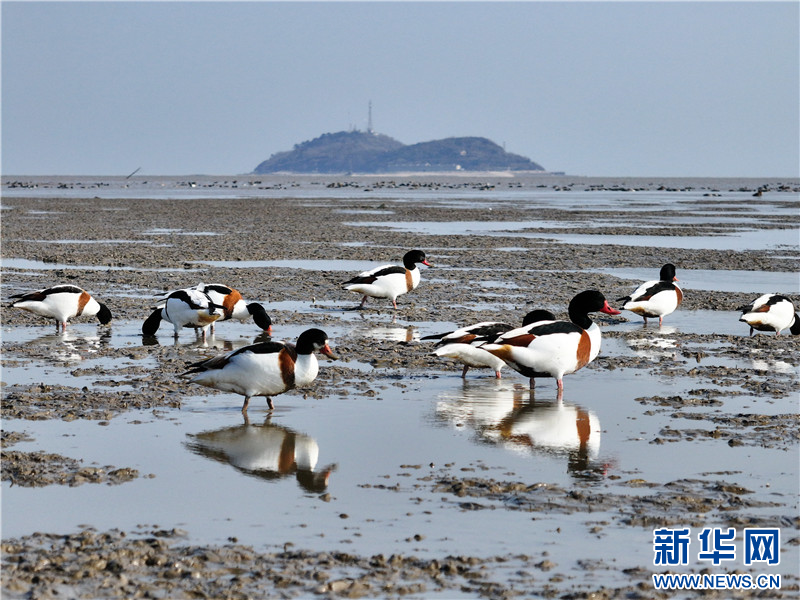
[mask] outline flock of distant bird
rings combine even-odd
[[[593,312],[620,315],[598,290],[588,290],[575,295],[568,307],[569,321],[556,319],[548,310],[535,310],[526,315],[520,327],[500,322],[482,322],[444,333],[427,336],[422,340],[437,340],[432,354],[463,362],[462,378],[472,368],[489,367],[500,378],[502,368],[507,365],[530,379],[531,389],[539,377],[555,377],[560,396],[563,389],[563,376],[575,372],[595,359],[600,349],[600,329],[588,316]],[[295,344],[271,340],[250,345],[190,365],[184,374],[193,383],[244,396],[242,412],[246,414],[251,396],[265,396],[270,410],[274,407],[271,397],[295,388],[309,385],[319,373],[316,351],[336,360],[324,331],[312,327],[302,333]],[[261,304],[246,303],[238,291],[222,284],[201,285],[164,294],[142,326],[143,336],[154,336],[163,320],[172,323],[176,339],[181,329],[187,327],[199,330],[203,338],[216,321],[252,319],[263,331],[271,332],[271,320]],[[57,332],[66,330],[68,320],[81,315],[96,316],[102,324],[110,323],[111,311],[80,287],[69,285],[56,286],[13,296],[11,306],[56,320]],[[343,284],[345,289],[362,294],[361,308],[369,297],[387,299],[397,308],[396,298],[419,286],[420,274],[417,264],[431,266],[422,250],[411,250],[404,255],[402,265],[385,265],[359,274]],[[622,309],[631,311],[647,319],[657,317],[661,326],[664,317],[675,311],[683,299],[683,293],[676,283],[675,265],[667,264],[661,268],[659,279],[643,283],[628,296],[619,299]],[[790,299],[779,294],[765,294],[746,306],[740,307],[742,314],[739,320],[750,325],[750,336],[756,331],[774,331],[778,335],[787,328],[794,335],[800,334],[800,320]]]

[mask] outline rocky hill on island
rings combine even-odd
[[[480,137],[457,137],[406,145],[388,136],[367,131],[345,131],[334,133],[326,133],[312,140],[295,145],[294,150],[276,153],[255,168],[253,173],[260,174],[285,172],[292,173],[373,173],[416,172],[483,171],[544,171],[543,167],[523,156],[506,152],[502,147],[488,139]]]

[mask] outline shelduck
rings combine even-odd
[[[663,318],[675,311],[682,301],[683,297],[682,291],[674,282],[679,281],[676,276],[676,269],[673,264],[667,263],[661,268],[659,280],[648,281],[640,285],[628,296],[618,299],[618,302],[622,302],[621,308],[636,313],[644,318],[644,323],[647,324],[647,318],[659,317],[659,326],[663,325]]]
[[[329,346],[327,334],[319,329],[313,328],[305,331],[299,336],[296,345],[281,341],[267,341],[251,345],[190,365],[184,376],[192,375],[190,382],[223,391],[236,393],[244,396],[242,412],[246,414],[251,396],[265,396],[270,409],[274,408],[272,397],[297,387],[307,386],[315,380],[319,367],[314,352],[318,351],[334,360],[337,358]]]
[[[266,332],[271,332],[272,321],[262,305],[254,302],[250,303],[246,302],[239,291],[226,285],[217,283],[211,284],[204,284],[200,283],[196,289],[208,295],[211,300],[222,312],[219,322],[233,319],[242,322],[252,317],[256,325]],[[211,323],[211,331],[214,331],[215,323]]]
[[[454,359],[464,364],[461,377],[465,378],[470,367],[475,368],[487,367],[494,370],[496,378],[501,379],[501,370],[507,363],[479,346],[484,343],[493,341],[503,333],[512,330],[515,326],[500,322],[481,322],[476,324],[460,328],[450,332],[422,337],[421,340],[440,340],[436,343],[433,355]],[[535,310],[528,313],[523,320],[523,326],[536,322],[556,319],[551,312],[544,310]]]
[[[71,285],[58,285],[38,290],[33,292],[17,294],[9,298],[18,299],[11,303],[10,307],[22,309],[40,316],[51,318],[55,320],[57,330],[65,331],[69,319],[83,315],[96,316],[99,322],[104,325],[109,323],[112,318],[112,314],[105,304],[99,303],[86,291],[79,287]]]
[[[749,324],[751,337],[755,330],[762,331],[775,331],[777,336],[784,330],[788,328],[791,334],[800,336],[800,316],[795,312],[795,308],[792,302],[788,297],[777,294],[764,294],[750,304],[738,308],[742,313],[739,321]]]
[[[344,289],[362,294],[363,298],[360,305],[362,309],[369,297],[390,299],[393,306],[397,310],[396,297],[414,290],[420,283],[420,272],[416,263],[432,266],[427,260],[424,252],[420,250],[413,250],[406,253],[403,258],[403,265],[385,265],[363,272],[344,283]]]
[[[222,317],[221,306],[217,306],[206,293],[196,288],[189,288],[169,293],[165,300],[159,304],[145,321],[142,327],[142,333],[146,336],[153,336],[157,331],[163,319],[173,325],[175,339],[179,336],[180,329],[184,327],[200,329],[204,340],[211,324]]]
[[[243,322],[251,316],[257,326],[267,332],[271,331],[272,322],[263,305],[253,302],[247,304],[238,290],[221,284],[204,285],[203,289],[215,304],[222,306],[223,316],[221,321],[233,319]]]
[[[560,394],[563,389],[563,376],[574,372],[588,364],[598,356],[601,343],[600,328],[587,316],[591,312],[602,312],[612,315],[621,314],[610,306],[601,292],[594,290],[587,290],[576,295],[569,304],[569,321],[548,321],[538,322],[503,333],[494,341],[480,347],[501,359],[512,368],[530,379],[530,388],[535,387],[535,377],[554,377]]]

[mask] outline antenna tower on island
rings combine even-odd
[[[372,113],[372,104],[371,99],[368,104],[368,121],[367,132],[371,134],[375,133],[374,132],[373,130]]]

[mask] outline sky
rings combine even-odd
[[[2,47],[1,167],[3,175],[127,175],[139,167],[141,175],[231,175],[248,173],[273,154],[325,133],[368,128],[368,103],[372,102],[372,129],[407,144],[457,136],[483,136],[554,171],[586,176],[799,177],[800,169],[800,2],[785,2],[557,2],[68,2],[1,2]]]

